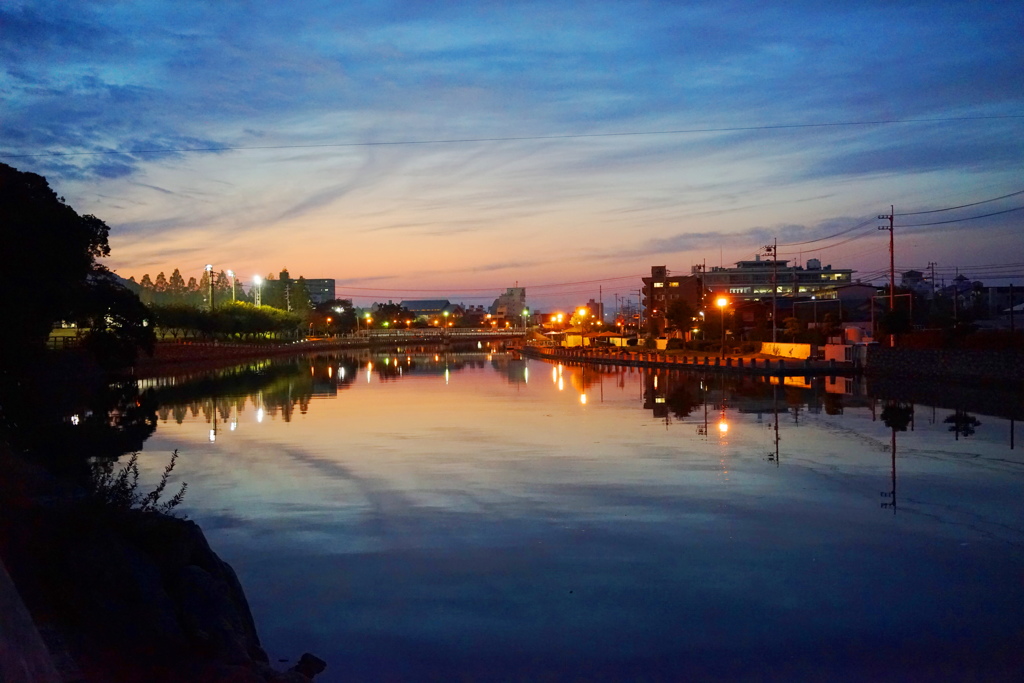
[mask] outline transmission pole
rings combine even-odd
[[[935,283],[936,285],[935,276],[935,270],[936,262],[929,262],[928,266],[931,272],[931,290],[932,299],[934,302],[935,296]]]
[[[775,238],[772,245],[766,245],[763,249],[772,259],[772,344],[776,343],[777,325],[777,263],[778,259],[777,250],[777,238]]]
[[[881,215],[877,217],[880,219],[887,219],[889,223],[888,226],[879,226],[878,230],[888,230],[890,234],[890,242],[889,246],[890,260],[890,282],[889,301],[890,313],[894,312],[894,284],[895,280],[894,259],[894,207],[891,205],[890,215]]]

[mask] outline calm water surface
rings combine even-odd
[[[627,370],[606,373],[483,352],[467,354],[397,354],[272,364],[225,379],[157,388],[161,420],[143,455],[150,478],[156,477],[173,448],[181,453],[175,475],[190,483],[184,511],[204,528],[214,548],[240,575],[272,662],[310,651],[329,661],[322,681],[588,680],[957,680],[1017,680],[1024,639],[1024,452],[1011,446],[1011,420],[972,412],[882,401],[813,386]]]

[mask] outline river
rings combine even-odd
[[[323,356],[255,364],[216,376],[145,382],[159,402],[157,431],[145,442],[141,460],[148,481],[156,480],[173,449],[181,454],[172,480],[189,482],[182,511],[202,526],[215,550],[237,570],[272,663],[310,651],[329,662],[318,681],[927,680],[1013,680],[1024,651],[1024,454],[1015,443],[1017,423],[958,404],[948,389],[944,408],[872,397],[860,382],[786,381],[629,369],[601,369],[527,361],[483,345],[461,352],[406,349],[355,356]]]

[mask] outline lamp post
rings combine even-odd
[[[205,269],[208,280],[208,293],[209,305],[211,312],[214,308],[214,294],[213,275],[212,271],[213,267],[212,264],[206,264]]]
[[[261,304],[261,289],[262,279],[260,275],[255,275],[253,278],[255,289],[255,306],[260,308]]]
[[[720,357],[725,358],[725,341],[726,337],[725,333],[724,316],[725,309],[729,302],[725,297],[719,297],[716,301],[716,305],[720,308],[721,312],[722,340]]]
[[[229,269],[227,272],[231,282],[232,302],[236,302],[236,293],[234,271]]]

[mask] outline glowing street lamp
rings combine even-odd
[[[226,274],[229,276],[231,282],[232,302],[236,302],[236,289],[234,271],[229,269]]]
[[[723,297],[718,297],[715,304],[720,308],[721,312],[722,340],[720,357],[725,358],[725,332],[724,317],[725,309],[729,302],[727,298]]]
[[[208,282],[208,291],[210,310],[212,311],[214,308],[214,291],[212,270],[213,268],[212,264],[208,264],[204,267],[207,274]]]
[[[262,278],[258,275],[253,275],[253,281],[255,289],[255,307],[261,307],[261,290]]]

